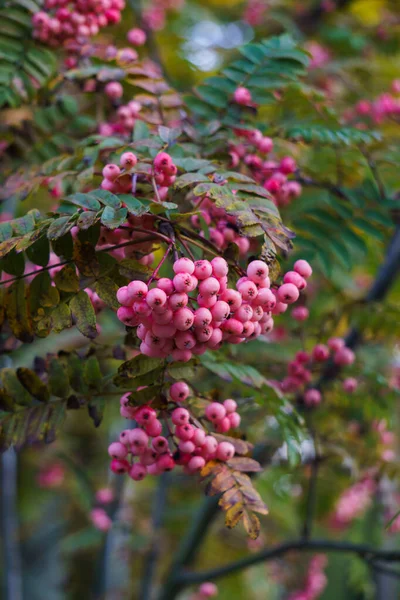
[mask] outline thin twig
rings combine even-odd
[[[315,455],[312,460],[311,465],[311,471],[308,486],[306,506],[306,513],[302,531],[302,537],[307,540],[311,537],[317,502],[317,482],[320,463],[320,459],[315,448]],[[314,448],[315,446],[315,439],[314,441]]]

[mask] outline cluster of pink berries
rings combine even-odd
[[[396,453],[394,449],[396,440],[395,434],[387,429],[387,421],[383,419],[379,421],[374,421],[372,425],[374,430],[376,431],[379,437],[379,440],[382,446],[381,453],[380,455],[382,460],[386,462],[393,462],[396,458]]]
[[[273,327],[272,315],[280,314],[299,298],[300,290],[306,287],[306,280],[312,273],[310,265],[304,260],[297,261],[292,272],[286,274],[282,285],[277,289],[271,289],[267,264],[259,260],[252,261],[247,268],[247,275],[237,281],[235,290],[228,287],[228,263],[221,257],[216,257],[210,262],[206,260],[193,261],[187,258],[181,258],[174,262],[173,268],[175,275],[172,280],[168,278],[160,278],[151,290],[146,283],[136,280],[118,290],[117,298],[121,306],[117,313],[119,319],[128,326],[137,326],[137,335],[141,342],[140,349],[143,354],[155,357],[170,357],[174,360],[187,361],[195,354],[202,354],[208,349],[219,349],[223,341],[238,344],[270,332]],[[197,297],[191,296],[198,289]]]
[[[34,28],[33,35],[43,42],[53,47],[74,45],[78,42],[84,43],[89,37],[97,35],[102,28],[120,21],[121,17],[121,12],[125,6],[125,0],[45,0],[44,9],[34,14],[32,20]]]
[[[139,116],[142,106],[139,101],[133,100],[126,104],[119,106],[116,112],[115,119],[111,121],[101,123],[99,127],[99,133],[106,137],[116,134],[128,136],[132,133],[135,123]],[[122,95],[118,97],[122,97]]]
[[[129,172],[137,163],[137,158],[135,154],[131,152],[124,152],[120,158],[120,166],[113,163],[107,164],[102,170],[103,178],[101,184],[101,188],[116,193],[128,193],[132,191],[132,177]],[[153,199],[154,201],[165,200],[168,194],[169,188],[174,182],[176,178],[177,168],[170,155],[165,152],[158,153],[153,162],[153,173],[155,182],[157,186],[157,196]]]
[[[300,195],[302,190],[301,185],[296,181],[287,179],[290,175],[294,174],[297,168],[295,160],[291,156],[286,156],[278,161],[269,159],[265,161],[265,156],[271,153],[274,145],[272,139],[263,135],[258,129],[248,130],[244,130],[239,127],[234,130],[242,142],[230,145],[231,166],[236,167],[242,162],[249,168],[255,180],[264,186],[264,188],[272,194],[275,202],[278,206],[287,206],[292,200]],[[238,88],[235,92],[235,99],[239,96],[240,104],[245,103],[244,100],[249,98],[244,92],[245,88]]]
[[[326,345],[320,343],[314,346],[311,352],[301,351],[297,352],[294,360],[288,363],[288,374],[280,384],[281,391],[290,393],[299,392],[311,382],[313,367],[319,364],[323,363],[332,358],[335,364],[342,366],[350,365],[354,362],[355,358],[354,352],[345,345],[345,340],[337,337],[329,339]],[[307,406],[312,407],[320,404],[322,397],[320,391],[315,388],[309,388],[304,393],[304,401]],[[350,378],[346,382],[347,391],[354,391],[354,381]]]
[[[393,93],[384,93],[377,97],[374,101],[360,100],[352,110],[347,111],[345,116],[347,120],[358,122],[361,125],[359,118],[371,120],[374,123],[379,125],[386,119],[400,116],[400,98],[396,97],[400,92],[400,80],[395,80],[392,84],[392,89]]]
[[[332,526],[339,528],[346,526],[358,517],[364,513],[366,509],[370,506],[374,492],[376,491],[376,482],[369,475],[343,492],[339,498],[336,504],[334,516],[332,520]]]
[[[130,407],[129,402],[129,392],[121,397],[121,415],[129,419],[134,419],[138,427],[122,431],[117,442],[113,442],[107,450],[112,459],[110,468],[117,474],[128,473],[133,480],[142,480],[147,474],[156,475],[172,470],[176,465],[182,465],[186,474],[194,474],[201,470],[208,460],[216,459],[225,462],[231,459],[235,453],[235,448],[230,442],[224,441],[218,443],[217,439],[196,424],[189,410],[179,405],[187,399],[190,393],[189,388],[185,382],[175,382],[170,388],[169,393],[173,408],[162,413],[168,433],[166,438],[162,434],[163,426],[159,418],[160,414],[149,404],[139,407]],[[217,432],[224,432],[240,424],[240,416],[236,411],[237,403],[229,398],[222,403],[212,402],[206,406],[205,416],[213,425]]]
[[[324,571],[327,565],[327,557],[323,553],[315,556],[311,559],[307,572],[305,584],[303,589],[292,593],[287,600],[315,600],[320,597],[327,584],[327,578]]]
[[[198,589],[194,594],[190,595],[189,600],[206,600],[209,598],[217,596],[218,593],[218,589],[216,585],[210,582],[206,582],[201,584]]]

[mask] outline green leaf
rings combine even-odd
[[[76,193],[67,197],[65,200],[81,208],[85,208],[89,210],[98,211],[101,207],[100,203],[95,196],[90,193]]]
[[[9,325],[14,336],[18,339],[26,343],[32,342],[34,338],[31,316],[28,310],[27,293],[27,289],[23,281],[19,280],[10,285],[7,289],[5,297],[5,310]]]
[[[153,371],[163,365],[164,359],[149,357],[141,354],[136,356],[132,359],[123,363],[118,369],[118,373],[122,374],[130,378],[134,378],[145,374],[149,372]]]
[[[73,320],[76,326],[81,333],[88,338],[93,339],[98,335],[96,327],[96,315],[92,304],[87,293],[81,290],[77,295],[73,297],[69,304]]]
[[[119,288],[119,286],[109,277],[105,276],[98,280],[95,284],[95,290],[100,299],[104,301],[109,307],[115,310],[119,309],[119,304],[116,297],[116,294]]]
[[[72,318],[71,311],[68,305],[64,303],[61,303],[51,311],[51,328],[55,333],[59,333],[65,329],[72,327]]]
[[[171,128],[163,126],[159,126],[158,129],[158,134],[162,141],[170,145],[176,142],[180,135],[181,135],[182,131],[180,128]]]
[[[60,238],[70,231],[74,224],[71,220],[71,216],[64,216],[56,219],[52,222],[47,232],[47,235],[50,240],[54,240]]]
[[[50,248],[48,239],[45,235],[41,235],[41,237],[35,241],[32,245],[27,248],[26,253],[27,257],[31,262],[35,264],[43,267],[47,266],[49,259]]]
[[[76,273],[76,269],[70,265],[66,265],[59,271],[54,275],[54,281],[58,289],[65,292],[72,292],[74,293],[79,291],[79,279]]]
[[[95,197],[97,199],[103,204],[109,207],[114,208],[120,208],[121,204],[120,199],[114,194],[109,191],[101,189],[98,189],[91,192],[91,196]]]
[[[70,386],[67,368],[65,361],[59,358],[54,358],[50,361],[49,370],[49,386],[52,394],[61,398],[67,398],[69,394],[70,390]]]
[[[106,402],[106,398],[102,397],[98,397],[91,399],[88,405],[88,411],[89,415],[93,422],[95,427],[99,427],[103,419]]]
[[[27,368],[19,367],[16,372],[18,379],[27,391],[35,398],[43,402],[48,402],[50,398],[50,394],[46,384],[41,381],[41,380],[35,372]]]
[[[5,391],[13,400],[16,404],[24,406],[28,406],[32,405],[32,397],[26,388],[21,382],[18,377],[14,369],[6,367],[0,370],[0,376],[1,386]]]
[[[120,199],[127,209],[129,213],[135,216],[140,216],[144,214],[149,210],[147,205],[146,205],[140,200],[130,195],[126,194],[121,194],[119,197]]]
[[[127,208],[121,208],[117,210],[114,209],[109,206],[106,206],[102,214],[101,219],[102,224],[109,229],[115,229],[121,226],[126,220],[128,212]]]
[[[101,389],[102,385],[102,375],[100,367],[99,362],[96,356],[92,355],[85,360],[83,371],[83,379],[86,384],[91,388],[97,390]]]

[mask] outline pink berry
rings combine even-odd
[[[129,438],[132,450],[134,452],[138,454],[142,453],[146,449],[148,445],[149,439],[147,434],[141,429],[138,428],[131,430]]]
[[[172,338],[176,333],[176,327],[171,323],[165,324],[167,325],[162,325],[158,323],[154,323],[152,326],[152,333],[159,338],[164,339]]]
[[[220,433],[225,433],[229,431],[231,427],[231,423],[229,417],[225,417],[214,424],[217,432]]]
[[[206,434],[203,430],[199,428],[195,428],[195,430],[192,438],[191,438],[196,447],[198,446],[202,446],[205,442]]]
[[[293,309],[291,313],[292,318],[296,320],[301,322],[307,320],[309,316],[309,310],[304,306],[300,306],[293,308]]]
[[[134,167],[137,163],[137,158],[135,154],[131,152],[126,152],[121,155],[120,160],[120,164],[122,168],[127,169]]]
[[[269,312],[275,308],[276,304],[276,298],[271,289],[267,288],[262,288],[258,290],[258,294],[253,303],[253,306],[258,306],[264,309]]]
[[[289,283],[293,284],[300,289],[300,286],[302,286],[303,278],[300,274],[295,271],[289,271],[284,275],[283,280],[284,283]]]
[[[236,103],[242,105],[247,105],[251,103],[252,99],[250,91],[246,88],[242,86],[236,89],[233,95],[233,98]]]
[[[251,302],[257,297],[258,291],[256,286],[254,282],[252,281],[245,281],[236,286],[239,292],[242,296],[243,300],[250,302]]]
[[[259,151],[263,154],[267,154],[271,152],[273,148],[273,141],[271,138],[267,137],[262,137],[262,139],[258,142],[257,146]]]
[[[109,445],[108,449],[108,453],[111,458],[120,459],[121,459],[125,458],[128,453],[128,449],[127,448],[123,443],[119,442],[114,442]]]
[[[213,313],[208,309],[204,307],[200,307],[195,311],[194,316],[194,326],[197,327],[201,327],[209,325],[212,322],[213,318]],[[214,305],[213,310],[216,309]]]
[[[175,463],[172,457],[166,454],[163,454],[157,461],[157,467],[160,473],[161,472],[166,472],[170,471],[174,468],[175,464]]]
[[[175,344],[179,350],[191,350],[196,344],[196,339],[192,333],[188,331],[179,331],[175,336]]]
[[[294,284],[290,283],[285,283],[278,288],[277,296],[279,301],[288,304],[292,304],[298,299],[299,295],[299,290]]]
[[[179,272],[174,276],[173,281],[174,287],[177,292],[183,292],[188,293],[192,291],[196,288],[197,282],[195,278],[188,273],[183,272]]]
[[[118,177],[120,173],[120,169],[117,165],[113,164],[108,164],[102,169],[102,174],[105,179],[109,181],[113,181]]]
[[[151,444],[154,451],[160,454],[164,453],[164,452],[168,451],[169,447],[168,445],[168,441],[165,437],[161,436],[155,436],[157,437],[153,438]]]
[[[259,260],[254,261],[250,262],[247,268],[247,275],[251,281],[257,283],[261,283],[263,279],[264,279],[268,276],[269,270],[267,264]]]
[[[230,308],[229,304],[219,299],[211,309],[212,320],[217,321],[217,322],[222,321],[228,318],[230,314]]]
[[[128,42],[135,46],[141,46],[145,44],[146,40],[146,34],[142,29],[136,28],[132,28],[134,29],[129,30],[127,36]]]
[[[167,303],[167,296],[164,291],[158,288],[154,288],[149,290],[146,296],[146,302],[151,308],[163,306]]]
[[[218,445],[218,443],[216,439],[212,436],[207,435],[205,439],[203,446],[204,450],[209,454],[212,454],[216,452]]]
[[[195,448],[195,446],[193,442],[189,440],[181,440],[178,447],[181,452],[190,454],[194,452]]]
[[[189,397],[190,393],[190,389],[188,385],[184,382],[176,382],[171,385],[169,392],[172,400],[176,402],[183,402]]]
[[[136,481],[140,481],[144,479],[147,474],[147,470],[145,466],[139,463],[134,463],[136,464],[133,464],[129,472],[129,476],[134,480]]]
[[[118,82],[110,82],[108,83],[107,83],[104,89],[105,93],[110,99],[115,100],[121,98],[123,94],[123,89],[122,85]]]
[[[182,257],[174,262],[173,269],[176,274],[180,273],[184,273],[193,274],[195,269],[195,265],[192,260],[189,259],[185,257]]]
[[[185,441],[192,440],[193,436],[194,436],[195,428],[191,425],[189,423],[182,425],[176,427],[175,431],[175,435],[181,440]]]
[[[214,277],[210,277],[200,282],[199,286],[199,290],[200,294],[204,297],[214,296],[219,292],[220,288],[220,284],[218,280]]]
[[[242,302],[242,297],[240,293],[235,290],[229,288],[220,296],[220,300],[222,300],[228,304],[232,313],[235,311],[241,306]]]
[[[195,267],[194,272],[194,274],[199,281],[209,278],[212,275],[213,271],[212,264],[207,260],[199,260],[194,263]]]
[[[136,410],[135,419],[139,425],[145,425],[149,423],[155,419],[157,415],[155,410],[152,407],[148,406],[141,406],[140,408]]]
[[[239,308],[234,314],[234,318],[244,323],[252,319],[253,315],[253,310],[251,306],[247,304],[242,304]]]
[[[169,297],[169,304],[170,308],[174,311],[178,310],[179,308],[183,308],[187,305],[189,300],[188,295],[184,292],[176,292]]]
[[[225,408],[228,415],[236,411],[237,407],[237,404],[235,400],[231,399],[226,399],[223,403],[223,405]]]
[[[171,414],[171,418],[173,423],[180,426],[189,423],[190,415],[189,411],[184,408],[179,407],[179,408],[174,409]]]
[[[230,426],[231,428],[235,428],[239,427],[241,421],[241,417],[240,416],[237,412],[234,412],[228,415],[228,418],[230,422]]]
[[[220,257],[216,257],[211,260],[212,269],[214,276],[219,279],[227,275],[229,270],[228,264],[224,258]]]
[[[180,331],[185,331],[189,329],[193,325],[194,319],[194,314],[190,309],[186,308],[181,308],[176,311],[173,317],[173,323],[176,328]]]
[[[330,338],[327,343],[330,349],[335,352],[339,350],[345,346],[345,342],[344,339],[336,337],[337,338]]]
[[[343,382],[343,387],[344,391],[348,393],[352,393],[356,390],[358,386],[358,380],[352,377],[348,377],[350,378],[346,378]]]
[[[307,261],[301,259],[301,260],[296,261],[293,268],[298,273],[307,280],[311,275],[312,273],[312,269],[311,267]]]
[[[207,343],[208,347],[212,348],[216,346],[222,341],[223,335],[223,334],[220,328],[215,327],[213,330],[211,335]]]
[[[227,442],[222,442],[217,445],[219,446],[218,447],[216,453],[218,459],[225,462],[229,460],[233,457],[235,453],[235,449],[233,445],[231,443]]]
[[[174,289],[173,283],[171,279],[167,278],[160,278],[157,282],[157,288],[161,289],[169,296],[173,293]]]
[[[213,422],[216,422],[223,419],[226,415],[226,410],[223,404],[217,402],[213,402],[208,404],[205,410],[205,414],[207,419]]]
[[[155,157],[154,162],[154,166],[157,171],[165,171],[165,169],[170,167],[173,163],[172,162],[172,158],[167,153],[163,152],[161,152]]]
[[[190,471],[198,471],[202,469],[205,465],[205,460],[203,457],[199,456],[193,456],[188,463],[188,467]]]
[[[145,431],[147,435],[154,438],[160,435],[162,431],[162,423],[158,419],[154,419],[149,423],[145,426]]]
[[[287,156],[283,158],[282,159],[280,163],[279,168],[279,169],[282,173],[286,174],[290,174],[295,172],[296,170],[296,163],[294,159],[291,157]]]
[[[311,388],[306,391],[304,395],[304,398],[306,405],[310,406],[314,406],[319,404],[321,401],[321,394],[318,389]]]
[[[113,472],[117,474],[121,474],[126,473],[130,469],[130,465],[128,461],[124,459],[113,459],[111,462],[110,467]]]
[[[224,322],[221,327],[223,330],[231,335],[238,336],[242,334],[243,330],[243,323],[236,319],[232,318],[225,321]]]
[[[209,598],[217,595],[218,591],[218,589],[216,585],[210,582],[206,582],[202,584],[201,584],[199,588],[199,594],[205,598]]]
[[[334,356],[334,362],[339,365],[342,366],[350,365],[354,362],[355,358],[354,352],[350,349],[346,347],[343,347],[336,352]]]
[[[315,361],[319,362],[323,362],[329,358],[329,349],[326,345],[322,344],[317,344],[314,348],[312,352],[312,357]]]
[[[148,288],[146,284],[143,282],[139,280],[135,280],[128,284],[128,290],[129,294],[131,294],[134,300],[135,301],[139,301],[143,300],[146,296],[148,292]]]

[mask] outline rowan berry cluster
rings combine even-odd
[[[310,384],[312,378],[313,372],[318,365],[332,359],[334,363],[340,366],[345,366],[350,365],[354,362],[355,358],[354,352],[345,345],[345,340],[337,337],[328,339],[327,344],[316,344],[310,353],[303,350],[297,352],[294,360],[288,363],[288,375],[281,381],[280,386],[282,391],[291,393],[298,392],[305,389],[304,393],[304,401],[307,406],[312,407],[320,404],[322,397],[320,391],[315,388],[304,389]],[[347,378],[344,383],[344,389],[350,393],[356,389],[357,381],[352,378]]]
[[[74,45],[78,43],[82,44],[90,37],[97,35],[101,28],[120,22],[121,12],[125,6],[125,0],[45,0],[44,9],[34,14],[32,18],[33,28],[33,36],[53,47]]]
[[[169,358],[179,361],[187,361],[195,354],[202,354],[208,349],[219,349],[223,342],[238,344],[270,332],[273,327],[272,315],[280,314],[299,298],[300,290],[306,287],[306,278],[313,272],[306,261],[300,260],[295,263],[293,274],[278,289],[271,289],[267,264],[259,260],[251,261],[247,268],[247,274],[238,280],[235,289],[228,287],[228,263],[221,257],[215,257],[211,262],[207,260],[193,261],[187,258],[181,258],[175,261],[173,267],[175,275],[173,279],[160,278],[152,289],[142,281],[136,280],[118,290],[117,298],[121,306],[117,313],[119,319],[128,326],[137,327],[137,336],[141,340],[140,351],[148,356]]]
[[[231,143],[230,148],[231,166],[236,167],[243,162],[250,170],[252,175],[267,191],[271,193],[275,202],[279,206],[285,206],[301,194],[302,189],[300,184],[296,181],[287,178],[294,174],[297,168],[296,162],[290,155],[277,160],[270,157],[266,161],[266,156],[272,153],[274,146],[273,140],[269,137],[265,136],[258,129],[244,129],[234,128],[235,133],[240,139],[240,143]],[[237,88],[234,94],[234,100],[240,104],[251,104],[251,95],[246,88]]]
[[[112,443],[107,450],[112,459],[110,468],[117,474],[128,473],[133,480],[141,480],[147,475],[157,475],[171,470],[177,465],[182,465],[186,474],[194,474],[201,470],[208,460],[216,459],[225,462],[231,459],[235,453],[235,447],[228,441],[218,442],[216,438],[203,429],[188,409],[180,405],[190,396],[190,390],[185,382],[176,382],[170,386],[169,394],[170,398],[167,409],[157,410],[149,404],[138,407],[129,406],[129,392],[120,398],[120,414],[127,419],[135,419],[137,428],[123,430],[118,441]],[[203,417],[212,424],[216,432],[223,433],[240,425],[240,415],[236,412],[237,404],[233,399],[227,399],[223,403],[211,402],[207,405]],[[161,420],[163,418],[165,437],[163,434],[163,424]]]
[[[137,158],[135,154],[131,152],[124,152],[120,158],[120,166],[113,163],[107,164],[102,170],[103,178],[101,185],[102,189],[105,189],[114,193],[128,193],[132,191],[132,177],[129,171],[137,164]],[[167,197],[170,186],[174,183],[176,176],[177,168],[169,154],[163,152],[158,153],[153,162],[153,168],[152,175],[157,186],[157,192],[154,201],[163,201]]]

